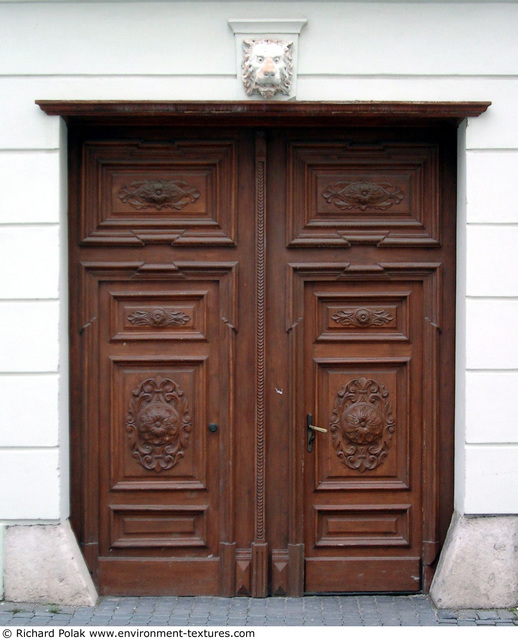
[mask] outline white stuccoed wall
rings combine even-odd
[[[356,100],[439,101],[492,100],[489,111],[461,128],[459,134],[459,247],[458,346],[455,504],[459,514],[518,514],[518,406],[514,400],[518,386],[518,270],[515,265],[518,236],[518,201],[515,196],[518,160],[518,4],[512,3],[414,2],[112,2],[0,2],[0,374],[0,531],[4,525],[59,522],[68,519],[68,472],[66,242],[66,130],[57,118],[46,117],[33,102],[37,99],[146,100],[234,100],[237,94],[234,36],[227,22],[230,18],[308,18],[300,37],[297,100]]]

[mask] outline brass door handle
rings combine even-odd
[[[315,431],[323,433],[327,433],[327,429],[313,425],[313,418],[312,414],[307,414],[306,424],[307,430],[307,449],[310,454],[313,450],[314,446],[315,435]]]
[[[313,425],[309,424],[308,427],[310,429],[324,433],[327,433],[327,429]]]

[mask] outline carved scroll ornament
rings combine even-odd
[[[350,381],[339,390],[336,396],[330,422],[333,445],[342,464],[351,469],[361,472],[372,470],[381,465],[387,454],[396,427],[389,400],[389,393],[383,385],[372,379],[362,378]]]
[[[149,209],[153,208],[157,210],[166,209],[170,209],[179,210],[188,205],[195,202],[200,196],[200,192],[194,187],[190,186],[187,182],[178,180],[169,180],[155,179],[157,180],[139,181],[133,182],[128,185],[124,185],[118,193],[118,197],[123,203],[128,204],[138,210]]]
[[[127,320],[132,324],[139,326],[163,327],[168,326],[183,326],[191,319],[190,316],[180,311],[176,311],[168,309],[156,308],[150,311],[144,310],[138,310],[133,312],[127,316]]]
[[[186,397],[177,384],[170,379],[158,376],[143,381],[132,393],[126,425],[126,432],[133,457],[147,470],[158,472],[170,469],[180,462],[189,443],[189,438],[192,426]]]
[[[360,308],[358,309],[343,309],[338,311],[331,316],[336,323],[346,327],[363,327],[367,328],[372,326],[377,327],[391,322],[394,318],[386,311],[382,309],[376,309]]]
[[[383,211],[402,201],[404,197],[403,192],[397,187],[387,182],[374,183],[367,181],[340,181],[327,187],[322,195],[327,202],[335,205],[338,209],[347,210],[359,209],[364,212],[368,209],[380,210]]]

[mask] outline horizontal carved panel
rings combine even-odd
[[[317,547],[372,546],[407,546],[409,542],[410,520],[410,505],[370,505],[348,506],[314,505],[315,521],[315,543]]]
[[[372,289],[380,289],[379,285],[370,286],[372,293],[366,291],[356,294],[319,291],[315,292],[316,333],[315,340],[319,342],[352,340],[373,341],[387,340],[392,341],[408,341],[408,292],[384,294]]]
[[[409,358],[366,358],[363,362],[350,359],[314,359],[317,375],[318,413],[315,417],[316,423],[328,429],[324,437],[317,438],[316,457],[316,490],[386,489],[390,490],[408,488],[409,476],[408,460],[409,370]]]
[[[86,187],[84,193],[82,225],[82,244],[96,244],[139,245],[158,242],[179,245],[234,245],[236,214],[236,144],[232,141],[201,142],[184,140],[160,145],[128,142],[90,143],[85,147],[86,170]]]
[[[118,341],[145,340],[206,340],[207,314],[207,291],[200,291],[190,290],[178,291],[178,286],[169,287],[177,292],[168,291],[145,292],[140,284],[139,291],[131,292],[114,291],[110,292],[112,299],[112,340]]]
[[[439,177],[436,147],[431,145],[384,145],[366,146],[335,142],[294,143],[288,145],[288,246],[346,246],[356,243],[376,244],[382,246],[433,246],[440,244],[439,205],[437,191]]]
[[[207,526],[206,515],[207,507],[201,506],[180,506],[172,507],[160,505],[155,506],[111,505],[111,509],[112,547],[121,549],[163,547],[206,547],[206,530]]]

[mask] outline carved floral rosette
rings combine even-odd
[[[389,394],[385,387],[374,380],[361,377],[350,381],[339,390],[335,398],[334,407],[330,420],[330,429],[332,436],[333,445],[342,464],[351,469],[362,472],[372,470],[381,465],[387,454],[396,427],[389,400]]]
[[[170,469],[180,462],[188,445],[192,426],[188,408],[188,403],[184,393],[174,381],[158,376],[144,380],[132,393],[126,424],[126,432],[133,457],[147,470],[159,472]]]
[[[339,310],[334,314],[332,316],[332,320],[345,327],[363,327],[367,328],[372,326],[377,327],[391,322],[394,318],[386,311],[382,309],[376,309],[361,308],[352,310],[346,309]]]
[[[150,326],[154,327],[175,326],[183,326],[192,318],[183,312],[169,309],[159,308],[155,308],[150,311],[144,310],[138,310],[133,312],[127,316],[127,320],[131,323],[138,326]]]

